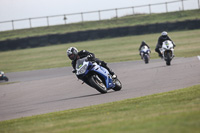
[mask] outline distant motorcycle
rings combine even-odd
[[[140,51],[141,58],[144,60],[145,64],[149,63],[150,57],[150,50],[147,46],[143,46]]]
[[[173,59],[174,55],[174,46],[172,42],[173,41],[167,40],[163,42],[162,48],[160,48],[160,51],[163,56],[163,58],[166,62],[166,65],[171,65],[171,60]]]
[[[0,71],[0,80],[3,80],[8,81],[9,79],[7,77],[7,75],[6,77],[3,71]]]
[[[122,86],[121,82],[116,78],[114,80],[112,77],[108,71],[108,70],[103,67],[99,65],[95,62],[89,61],[88,62],[87,57],[80,59],[77,60],[76,65],[76,71],[75,73],[77,77],[83,81],[83,83],[85,83],[94,88],[98,91],[103,94],[103,93],[107,93],[108,90],[113,89],[114,91],[118,91],[121,90]]]

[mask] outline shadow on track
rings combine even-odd
[[[74,99],[84,98],[87,97],[91,97],[99,95],[106,95],[104,94],[98,93],[96,94],[86,95],[74,97],[66,98],[52,101],[48,101],[34,104],[35,105],[40,104],[49,103],[56,102],[69,100]],[[108,92],[105,94],[111,93],[116,91],[110,91],[112,92]]]

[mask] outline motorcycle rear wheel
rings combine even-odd
[[[89,78],[89,82],[91,85],[92,86],[98,91],[103,94],[106,93],[107,93],[107,89],[105,85],[101,79],[100,79],[98,75],[93,75]]]

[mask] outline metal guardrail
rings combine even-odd
[[[155,6],[161,5],[165,5],[165,11],[163,12],[170,12],[169,10],[169,6],[167,5],[177,3],[181,5],[178,10],[185,10],[184,7],[184,2],[187,1],[196,1],[196,4],[198,4],[198,7],[196,8],[200,9],[200,0],[177,0],[175,1],[174,1],[162,3],[151,4],[145,5],[136,6],[119,8],[103,10],[95,11],[84,12],[68,14],[56,15],[51,16],[47,16],[31,18],[19,19],[15,20],[5,21],[0,22],[0,31],[15,30],[19,29],[23,29],[39,27],[49,26],[65,24],[74,23],[82,22],[87,21],[99,21],[112,18],[118,18],[119,16],[120,11],[124,10],[129,9],[128,13],[129,15],[133,15],[137,14],[136,9],[138,8],[142,8],[147,7],[146,13],[152,14],[152,7]],[[102,17],[103,12],[112,12],[110,16],[112,15],[112,17],[108,18]],[[91,14],[95,13],[92,18],[95,18],[96,16],[96,19],[90,20],[85,19],[84,15],[85,16],[89,14]],[[57,18],[55,17],[60,17],[60,18],[56,20],[61,20],[58,22],[53,22],[56,24],[51,24],[49,23],[54,21],[49,19]],[[20,27],[19,25],[21,24],[16,24],[20,22],[25,23],[20,25],[26,25],[26,26],[19,28]],[[72,16],[79,16],[75,18],[69,18]],[[38,19],[39,21],[44,20],[41,22],[35,22],[33,21],[37,21]],[[36,23],[39,23],[39,25],[36,25]],[[6,29],[2,30],[3,26],[4,28]],[[35,23],[35,27],[34,24],[34,22]],[[70,21],[71,19],[71,23]],[[7,28],[5,28],[6,26]],[[68,23],[67,22],[68,20]]]

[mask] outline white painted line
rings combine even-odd
[[[200,56],[197,56],[199,60],[200,60]]]

